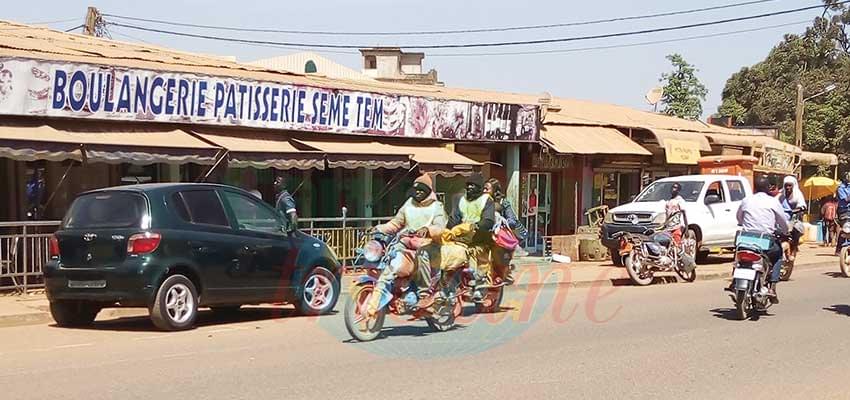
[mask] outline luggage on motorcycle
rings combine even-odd
[[[514,251],[519,244],[519,240],[511,230],[510,228],[503,224],[496,228],[493,234],[493,240],[496,245],[506,250],[510,251]]]
[[[769,251],[774,239],[773,235],[754,232],[742,231],[737,236],[735,245],[737,247],[741,246],[763,251]]]

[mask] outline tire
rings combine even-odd
[[[695,230],[689,228],[686,232],[682,240],[686,241],[685,252],[690,256],[696,259],[698,255],[699,243],[697,239],[697,235]],[[692,240],[693,246],[687,245],[687,244],[689,240]]]
[[[739,320],[744,320],[748,319],[751,309],[746,291],[741,290],[737,290],[735,299],[736,311],[736,315]]]
[[[166,331],[174,331],[185,330],[193,328],[198,314],[198,296],[196,287],[185,275],[176,274],[167,277],[159,287],[153,304],[150,308],[150,316],[153,323],[157,328]]]
[[[609,251],[610,257],[614,266],[619,267],[624,267],[624,257],[621,256],[618,249],[609,249]]]
[[[651,272],[647,272],[647,276],[641,278],[640,271],[637,269],[641,267],[642,263],[635,263],[635,260],[641,261],[643,257],[634,252],[624,258],[624,264],[630,278],[636,285],[641,286],[647,286],[651,284],[653,279],[653,275]]]
[[[242,305],[232,305],[230,306],[216,306],[210,307],[211,311],[218,317],[232,317],[238,314]]]
[[[710,255],[710,251],[702,250],[698,251],[697,251],[696,257],[695,260],[697,264],[703,264],[707,263],[709,255]],[[698,243],[697,248],[699,248],[699,244]]]
[[[792,261],[783,261],[783,263],[781,267],[780,276],[780,281],[786,281],[790,280],[794,267],[795,263]]]
[[[101,308],[98,306],[80,301],[50,301],[50,312],[52,317],[58,326],[63,327],[77,327],[90,326],[93,322]]]
[[[336,276],[326,268],[317,266],[310,270],[301,281],[296,291],[295,309],[298,314],[304,316],[313,316],[326,314],[333,310],[339,298],[340,290],[340,283]]]
[[[501,303],[503,298],[504,292],[504,285],[496,289],[489,289],[482,302],[483,303],[476,303],[475,308],[475,312],[479,314],[486,313],[493,313],[497,312],[501,310]]]
[[[695,281],[696,279],[696,269],[691,270],[693,271],[687,272],[682,269],[683,268],[677,267],[675,270],[678,276],[685,281],[690,283]]]
[[[361,342],[366,342],[374,340],[379,336],[383,327],[385,319],[385,310],[380,310],[376,315],[371,325],[368,320],[363,328],[360,327],[361,322],[356,322],[361,315],[361,310],[365,309],[365,304],[374,289],[372,285],[367,285],[354,292],[351,296],[347,297],[344,308],[344,320],[347,332],[355,339]]]
[[[839,258],[841,273],[846,277],[850,277],[850,259],[848,259],[850,256],[850,247],[845,247],[841,249]]]
[[[426,318],[426,322],[431,329],[438,332],[444,332],[452,329],[455,325],[455,304],[443,302],[443,303],[439,305],[435,304],[434,307],[436,311],[431,316]]]

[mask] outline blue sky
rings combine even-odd
[[[810,21],[821,13],[817,9],[805,12],[694,29],[621,38],[519,47],[426,51],[426,67],[438,69],[442,81],[451,86],[533,93],[549,92],[553,95],[613,103],[649,110],[643,96],[670,67],[665,55],[678,52],[699,69],[698,76],[710,90],[704,106],[706,116],[717,109],[726,79],[741,68],[761,61],[785,33],[803,32],[805,23],[728,36],[624,48],[534,55],[446,57],[445,54],[508,52],[596,47],[673,39]],[[573,1],[439,0],[419,1],[363,0],[261,1],[148,0],[143,2],[92,0],[41,0],[36,8],[30,1],[6,0],[0,18],[23,22],[39,22],[75,18],[79,20],[50,24],[56,29],[66,29],[82,23],[88,5],[93,5],[105,13],[210,25],[306,30],[351,31],[400,31],[466,29],[572,22],[691,9],[744,2],[740,0],[719,0]],[[543,30],[455,35],[388,37],[337,37],[227,32],[163,26],[139,22],[134,24],[188,32],[275,41],[385,45],[491,42],[582,36],[687,24],[752,15],[819,4],[820,0],[776,0],[765,3],[688,15]],[[115,39],[146,42],[187,51],[235,56],[241,61],[250,61],[296,51],[291,50],[178,37],[111,27]],[[322,53],[328,57],[356,69],[362,64],[357,54]]]

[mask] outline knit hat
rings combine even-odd
[[[468,177],[466,181],[467,185],[471,183],[476,185],[479,187],[483,187],[484,185],[484,178],[482,174],[478,173],[474,173]]]
[[[427,174],[423,174],[415,179],[414,183],[414,187],[418,184],[424,185],[425,186],[432,191],[433,191],[434,187],[432,178]]]

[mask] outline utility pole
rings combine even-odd
[[[803,85],[799,83],[797,85],[796,112],[795,121],[795,145],[800,148],[802,148],[803,136],[803,116],[804,108]]]
[[[102,18],[99,11],[96,7],[88,6],[84,27],[83,34],[90,36],[100,36],[99,34],[98,25],[102,22]]]

